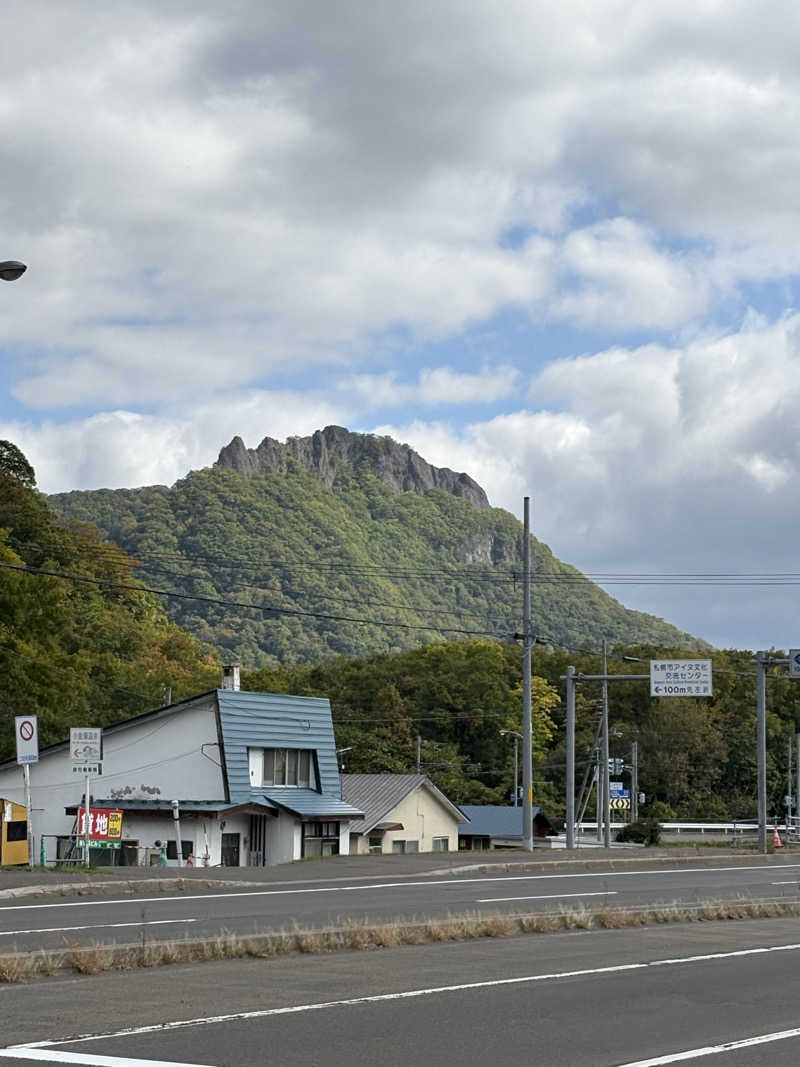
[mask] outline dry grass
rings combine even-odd
[[[211,939],[143,942],[135,945],[107,945],[96,943],[85,947],[68,942],[63,950],[0,954],[0,983],[20,983],[66,971],[87,975],[113,971],[240,958],[272,958],[297,953],[376,950],[405,945],[418,945],[525,934],[544,934],[561,931],[610,930],[655,924],[718,921],[800,916],[800,900],[764,900],[739,899],[732,901],[706,901],[696,904],[665,904],[644,908],[600,908],[593,911],[582,905],[553,912],[541,912],[519,915],[470,913],[438,919],[374,924],[350,921],[326,929],[294,929],[246,936],[225,932]]]

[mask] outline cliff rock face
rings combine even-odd
[[[392,438],[351,432],[341,427],[330,426],[307,437],[290,437],[285,444],[266,436],[256,449],[247,449],[238,435],[221,450],[216,465],[230,468],[245,476],[286,472],[290,460],[318,477],[321,483],[330,488],[336,483],[338,473],[343,467],[356,468],[365,466],[392,491],[423,493],[430,488],[438,488],[465,499],[478,509],[490,508],[490,504],[483,489],[466,474],[430,465],[407,445],[395,442]]]

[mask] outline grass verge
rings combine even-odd
[[[20,983],[65,972],[86,975],[176,964],[242,958],[272,958],[295,954],[373,950],[401,946],[565,931],[618,929],[648,925],[800,916],[800,900],[783,900],[706,901],[694,904],[659,905],[643,908],[603,908],[591,910],[582,905],[553,912],[508,915],[471,913],[421,921],[377,923],[347,921],[343,926],[314,929],[294,929],[260,934],[238,935],[229,932],[203,940],[157,941],[127,945],[99,944],[84,946],[69,944],[64,949],[0,954],[0,983]]]

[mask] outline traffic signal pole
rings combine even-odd
[[[609,717],[607,671],[607,649],[606,640],[603,639],[603,671],[602,694],[603,735],[602,746],[603,788],[602,798],[603,818],[603,843],[605,848],[611,848],[610,788],[609,741]]]

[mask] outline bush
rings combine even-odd
[[[616,834],[615,841],[622,843],[628,842],[642,844],[648,846],[657,846],[660,842],[661,826],[656,818],[643,818],[625,826]]]

